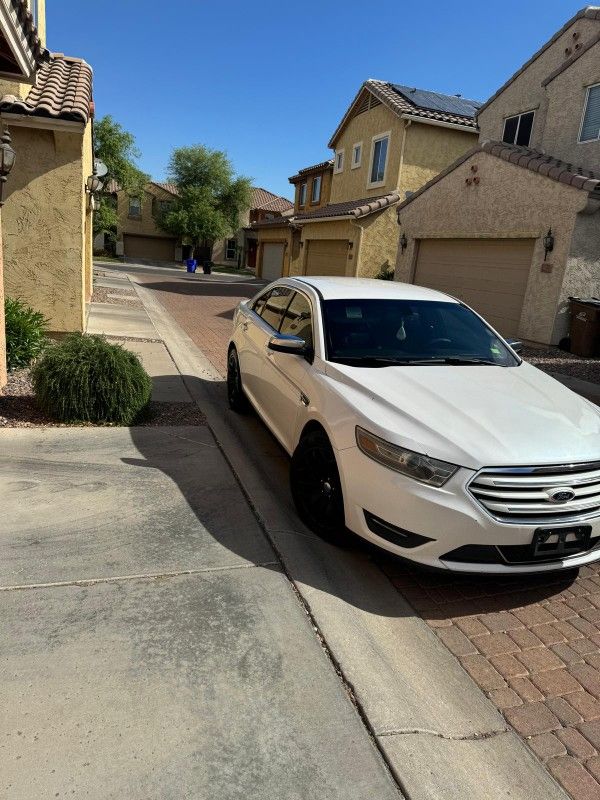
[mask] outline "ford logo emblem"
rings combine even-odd
[[[569,487],[559,487],[557,488],[547,489],[546,493],[550,501],[557,504],[567,503],[575,498],[575,493],[573,489]]]

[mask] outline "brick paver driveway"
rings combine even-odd
[[[600,566],[586,567],[575,573],[500,579],[431,574],[407,567],[398,561],[384,556],[377,559],[398,589],[427,622],[472,677],[575,800],[600,800]],[[153,276],[143,281],[215,365],[224,374],[232,314],[240,299],[254,295],[261,284],[251,280],[234,283]]]

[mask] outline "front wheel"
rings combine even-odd
[[[325,540],[338,545],[347,544],[348,538],[346,531],[342,488],[334,452],[327,436],[323,430],[314,430],[303,436],[292,456],[290,475],[291,492],[300,518],[312,531]]]
[[[239,362],[236,349],[233,347],[229,350],[227,365],[227,389],[229,406],[234,411],[238,413],[247,413],[249,409],[249,404],[243,390]]]

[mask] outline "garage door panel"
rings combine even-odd
[[[484,240],[470,239],[438,239],[434,240],[422,240],[419,245],[414,283],[436,289],[456,297],[471,306],[503,334],[509,336],[517,334],[532,259],[534,240],[528,239]]]
[[[264,280],[272,281],[276,280],[282,276],[283,268],[284,244],[269,242],[263,244],[262,271],[261,275]]]
[[[138,236],[129,234],[124,234],[124,256],[131,258],[137,258],[173,262],[175,259],[175,240],[171,238],[163,237]]]
[[[306,275],[320,275],[343,276],[346,274],[346,268],[348,248],[348,240],[309,240],[307,243],[308,249],[306,265]]]

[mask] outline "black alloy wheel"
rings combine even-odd
[[[229,406],[234,411],[238,413],[247,413],[249,409],[249,404],[243,390],[239,362],[236,349],[233,347],[229,350],[227,365],[227,390]]]
[[[334,453],[328,438],[323,430],[313,430],[302,437],[292,457],[290,473],[291,492],[300,518],[312,531],[325,540],[338,545],[344,545],[350,542],[345,526],[344,504],[340,478]]]

